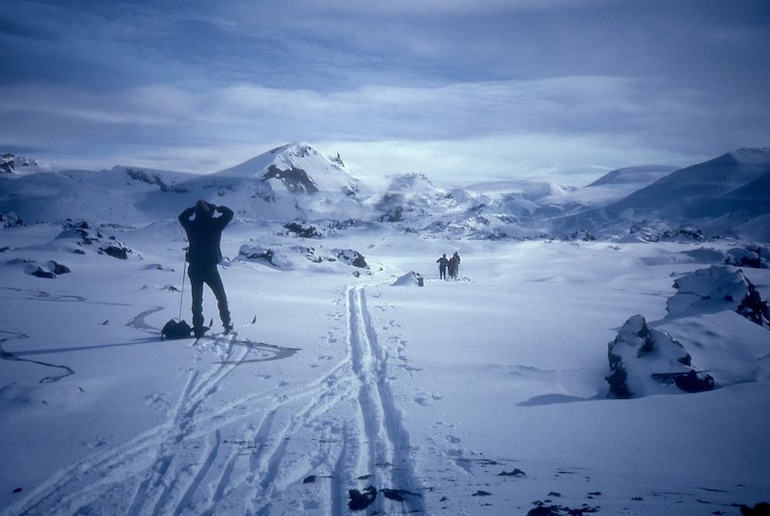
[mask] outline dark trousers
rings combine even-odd
[[[204,283],[210,287],[217,299],[219,312],[223,325],[226,326],[230,325],[231,321],[228,303],[223,283],[219,274],[216,264],[196,264],[190,263],[188,269],[188,275],[190,279],[192,300],[193,328],[200,328],[204,326],[203,305],[203,287]]]

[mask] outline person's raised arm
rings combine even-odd
[[[178,217],[179,222],[181,223],[183,227],[187,227],[190,222],[190,220],[195,211],[193,207],[189,207],[182,212]]]
[[[216,207],[217,212],[221,213],[220,219],[223,225],[227,224],[232,220],[234,216],[234,212],[229,207],[221,205]]]

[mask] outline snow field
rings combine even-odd
[[[390,488],[403,495],[400,501],[379,494],[365,513],[524,514],[538,502],[572,508],[589,507],[605,514],[738,514],[735,502],[752,505],[766,497],[770,449],[765,441],[769,403],[767,331],[731,313],[701,314],[667,320],[665,308],[675,277],[705,266],[687,253],[694,244],[640,244],[456,241],[364,229],[303,245],[357,249],[366,256],[372,274],[337,264],[312,264],[285,271],[246,261],[227,261],[221,269],[238,332],[231,336],[159,342],[159,328],[179,311],[182,270],[182,237],[174,221],[121,231],[118,238],[140,254],[123,261],[90,252],[76,256],[49,243],[55,234],[34,226],[7,231],[18,248],[6,255],[63,262],[73,270],[49,281],[3,265],[1,346],[16,360],[2,360],[0,444],[10,466],[0,471],[0,514],[348,514],[348,489]],[[708,393],[660,395],[628,400],[606,400],[607,346],[627,318],[637,313],[681,341],[698,367],[717,368],[721,388]],[[233,259],[243,242],[270,238],[240,223],[225,231],[223,253]],[[459,250],[463,260],[458,281],[438,281],[436,258]],[[414,269],[426,278],[424,287],[392,287],[394,280]],[[766,297],[770,280],[767,269],[746,272]],[[204,305],[216,333],[220,328],[213,298],[207,290]],[[186,290],[182,316],[189,319],[189,294]]]

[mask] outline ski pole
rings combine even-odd
[[[185,281],[186,271],[187,260],[186,259],[187,253],[187,249],[185,249],[185,258],[184,262],[183,271],[182,285],[180,297],[180,303],[179,316],[178,318],[181,322],[182,318],[182,313],[183,301]]]

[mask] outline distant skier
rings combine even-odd
[[[453,279],[457,279],[459,271],[460,257],[456,251],[449,260],[448,265],[448,269],[449,277]]]
[[[439,264],[440,279],[447,280],[447,269],[449,262],[446,256],[446,252],[435,262]]]
[[[192,296],[193,330],[196,338],[203,336],[208,328],[204,327],[203,304],[203,283],[208,284],[217,299],[219,312],[225,331],[229,332],[233,328],[224,286],[216,266],[222,259],[220,245],[222,232],[233,218],[234,212],[226,206],[216,206],[201,199],[194,206],[183,211],[178,218],[186,233],[190,245],[185,258],[189,262],[188,275],[190,279]],[[220,216],[214,217],[216,211]]]

